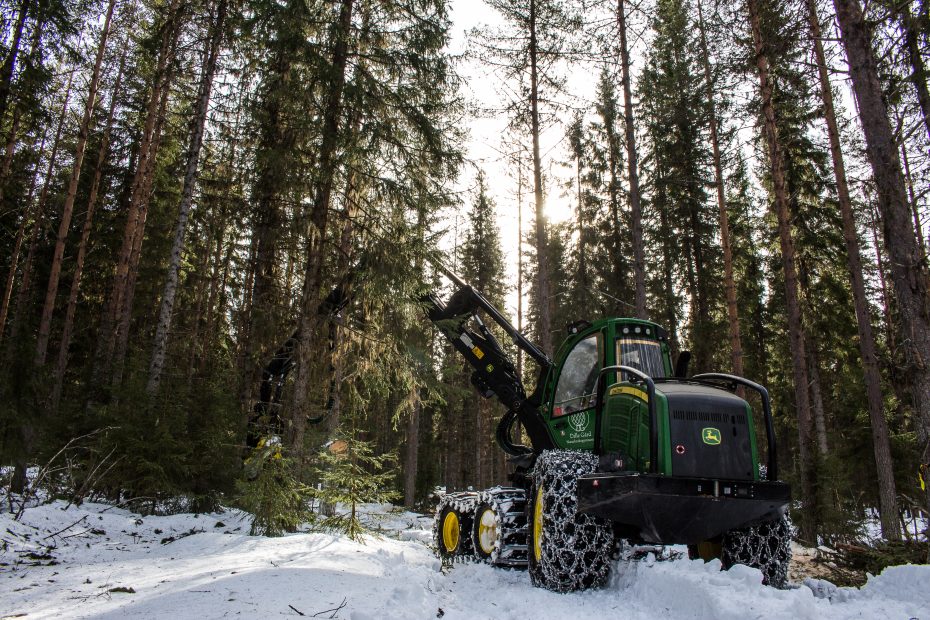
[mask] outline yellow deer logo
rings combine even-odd
[[[719,445],[721,442],[721,432],[717,429],[712,427],[702,428],[702,439],[705,444],[710,445]]]

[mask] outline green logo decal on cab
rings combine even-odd
[[[720,444],[722,439],[721,432],[717,429],[712,427],[702,428],[702,439],[705,444],[715,446]]]

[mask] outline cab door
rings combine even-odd
[[[585,335],[575,342],[564,358],[557,370],[554,380],[549,405],[549,423],[551,433],[556,444],[562,449],[593,450],[593,446],[598,373],[604,364],[605,340],[603,331],[599,330]]]

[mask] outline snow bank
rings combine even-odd
[[[720,573],[718,564],[684,560],[616,562],[610,584],[604,590],[562,595],[532,588],[526,572],[495,569],[485,565],[464,564],[444,573],[428,546],[431,519],[410,513],[390,513],[378,524],[388,536],[358,543],[330,534],[304,533],[273,539],[248,536],[249,516],[232,510],[221,514],[148,517],[98,504],[66,508],[60,503],[28,509],[21,523],[0,514],[0,617],[24,614],[26,618],[197,618],[293,616],[360,620],[390,618],[498,619],[675,618],[792,618],[913,618],[930,619],[930,566],[895,566],[872,578],[860,591],[813,580],[792,590],[778,591],[761,585],[760,571],[743,567]]]

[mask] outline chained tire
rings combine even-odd
[[[444,562],[455,562],[466,561],[474,557],[474,547],[472,543],[472,534],[473,522],[478,494],[474,492],[458,492],[445,494],[438,503],[435,514],[433,528],[433,539],[437,547],[437,553]]]
[[[763,583],[779,589],[784,589],[787,585],[789,564],[791,557],[790,543],[791,539],[791,529],[788,517],[784,516],[774,521],[732,530],[723,536],[720,547],[722,567],[727,570],[737,563],[760,569],[763,575]]]
[[[563,593],[602,586],[608,581],[614,538],[611,524],[605,520],[589,515],[577,513],[577,477],[595,471],[598,457],[590,453],[556,450],[544,452],[537,460],[533,471],[531,490],[527,505],[528,533],[528,563],[531,582],[536,586]]]
[[[478,495],[472,531],[472,542],[476,560],[504,567],[525,567],[527,563],[527,542],[526,493],[524,489],[509,487],[495,487],[482,492]]]

